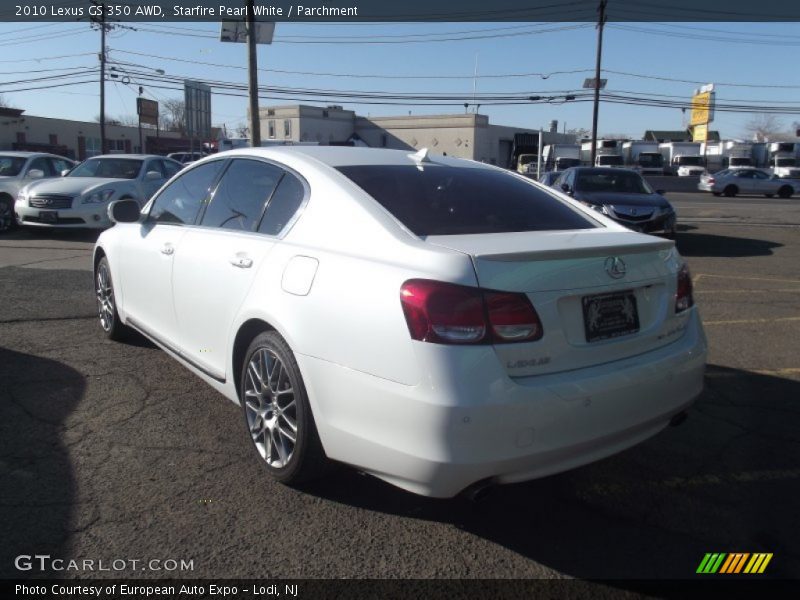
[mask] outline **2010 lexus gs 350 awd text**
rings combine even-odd
[[[450,157],[383,149],[300,146],[234,150],[202,159],[174,176],[143,208],[125,199],[112,203],[108,212],[116,225],[99,236],[93,257],[100,326],[114,340],[134,328],[242,408],[244,428],[269,473],[280,482],[296,483],[318,475],[329,460],[346,463],[407,490],[430,496],[451,497],[469,486],[530,480],[600,459],[648,439],[681,415],[702,391],[706,341],[692,295],[691,277],[672,241],[636,233],[555,191],[500,168]]]

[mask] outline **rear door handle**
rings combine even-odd
[[[253,261],[251,258],[237,255],[229,259],[230,264],[235,267],[242,268],[249,268],[253,266]]]
[[[162,247],[161,249],[161,253],[165,255],[172,255],[174,252],[174,247],[169,243],[165,243]]]

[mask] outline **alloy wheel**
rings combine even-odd
[[[10,231],[14,224],[14,218],[12,206],[9,201],[0,199],[0,232]]]
[[[108,268],[106,263],[102,262],[98,268],[96,280],[96,293],[99,317],[101,326],[106,333],[110,332],[114,326],[115,312],[115,304],[113,288]]]
[[[244,391],[245,410],[248,428],[254,443],[259,453],[269,466],[278,469],[285,468],[293,456],[298,434],[297,409],[294,386],[288,371],[277,355],[267,348],[258,348],[251,356],[247,367]]]

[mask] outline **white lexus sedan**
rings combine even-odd
[[[100,235],[93,256],[100,325],[115,340],[134,328],[242,408],[242,422],[261,462],[273,477],[290,485],[320,474],[329,460],[343,462],[414,493],[447,498],[468,488],[533,479],[598,460],[648,439],[671,423],[678,424],[703,387],[706,341],[692,295],[691,277],[673,242],[634,232],[556,191],[500,168],[460,159],[384,149],[300,146],[233,150],[202,159],[175,176],[142,210],[130,201],[113,202],[108,211],[117,224]]]
[[[183,165],[171,159],[155,155],[115,154],[89,158],[74,168],[64,177],[53,180],[42,180],[29,184],[20,190],[15,206],[17,224],[28,227],[89,228],[97,229],[110,227],[113,223],[108,218],[108,204],[115,199],[133,199],[143,206],[156,191],[171,177],[180,171]]]

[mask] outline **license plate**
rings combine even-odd
[[[39,216],[40,222],[49,223],[56,223],[58,220],[58,213],[55,211],[40,211]]]
[[[600,295],[586,296],[582,298],[585,333],[587,342],[591,342],[628,335],[639,331],[640,326],[635,295],[631,290]]]

